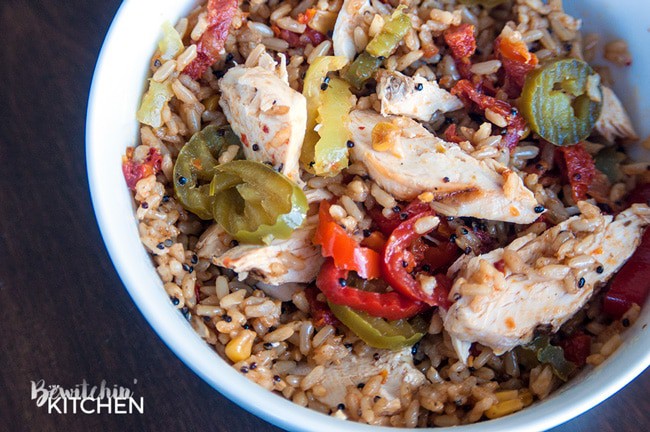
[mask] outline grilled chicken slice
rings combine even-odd
[[[450,335],[460,359],[467,360],[471,343],[478,342],[492,348],[496,354],[501,354],[517,346],[531,341],[535,327],[549,325],[555,331],[586,303],[596,289],[607,281],[631,256],[640,242],[644,229],[650,222],[650,206],[637,203],[614,218],[609,215],[602,215],[596,207],[585,202],[578,202],[582,215],[573,217],[539,235],[531,234],[515,240],[509,246],[475,257],[463,256],[449,270],[448,275],[455,279],[449,298],[459,298],[446,313],[443,325]]]
[[[287,283],[306,283],[314,280],[323,262],[319,247],[312,244],[312,240],[319,218],[315,215],[308,218],[301,227],[295,230],[288,239],[280,240],[275,240],[267,246],[253,245],[239,245],[214,255],[210,256],[212,263],[219,266],[231,269],[240,274],[247,274],[262,282],[272,285],[279,285]],[[217,241],[210,242],[202,238],[206,245],[219,243]],[[202,250],[200,256],[206,255]]]
[[[463,108],[462,101],[438,86],[437,82],[427,80],[422,76],[409,77],[399,72],[384,70],[378,74],[377,94],[381,102],[381,114],[385,116],[390,115],[402,115],[425,122],[429,121],[434,113],[439,112],[445,113]]]
[[[614,143],[617,139],[621,139],[625,141],[632,141],[638,138],[628,114],[619,99],[609,87],[602,86],[603,102],[603,106],[601,115],[595,126],[596,131],[609,143]]]
[[[307,114],[305,97],[290,87],[286,78],[286,72],[283,65],[275,72],[275,62],[269,61],[270,57],[265,52],[260,58],[259,65],[253,67],[237,66],[229,70],[219,82],[222,94],[219,102],[233,130],[244,144],[243,148],[246,159],[270,164],[294,181],[299,181],[299,158],[306,128]]]
[[[370,378],[379,374],[385,373],[386,378],[381,387],[380,396],[387,399],[389,403],[399,398],[401,382],[408,382],[414,388],[423,384],[425,380],[424,375],[414,367],[410,347],[400,351],[378,350],[369,350],[362,355],[350,354],[340,359],[339,364],[332,364],[326,367],[324,376],[320,383],[327,391],[324,396],[314,396],[321,402],[335,410],[337,405],[344,402],[348,386],[356,386],[361,383],[366,383]],[[374,354],[379,354],[379,358],[375,361]]]
[[[373,15],[377,11],[371,5],[369,0],[344,0],[335,23],[332,38],[334,54],[338,56],[345,56],[350,62],[353,61],[357,53],[356,47],[354,41],[354,29],[358,27],[364,28],[364,18],[369,15]]]
[[[526,188],[517,174],[492,160],[479,161],[466,153],[456,144],[447,142],[434,136],[416,121],[403,117],[386,118],[370,110],[357,110],[350,113],[350,127],[355,145],[351,150],[352,158],[364,164],[373,180],[399,200],[412,200],[424,192],[431,192],[434,197],[433,207],[448,216],[466,216],[524,224],[533,222],[539,216],[534,210],[538,204],[531,191]],[[384,151],[378,151],[373,147],[372,130],[379,122],[392,122],[398,131],[389,137],[390,148]]]

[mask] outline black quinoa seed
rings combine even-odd
[[[624,318],[621,322],[624,328],[625,326],[626,328],[630,326],[630,322],[628,318]]]
[[[271,343],[264,343],[263,346],[264,348],[268,350],[268,349],[272,349],[273,348],[273,344]]]
[[[408,262],[404,260],[402,262],[402,267],[404,268],[408,267]]]
[[[358,389],[361,389],[365,387],[365,383],[359,383],[357,386]]]
[[[472,252],[472,251],[471,247],[467,246],[464,251],[465,254],[468,255]]]
[[[160,60],[158,59],[157,58],[154,62],[154,66],[156,67],[160,67],[162,64]]]
[[[252,150],[254,151],[258,151],[259,149],[259,145],[257,144],[253,144],[252,146]]]
[[[141,203],[141,207],[144,209],[148,209],[149,206],[147,202],[146,201]]]
[[[198,256],[195,254],[193,254],[191,258],[191,263],[193,264],[197,264],[198,262]]]
[[[368,237],[371,235],[371,231],[367,229],[364,229],[363,232],[363,236],[367,238]]]
[[[576,180],[576,181],[581,179],[581,175],[580,173],[576,173],[575,175],[574,173],[573,179]]]
[[[534,208],[535,213],[540,213],[544,212],[545,208],[544,206],[540,205],[539,205]]]
[[[169,201],[170,199],[171,198],[167,195],[164,195],[162,199],[162,202],[165,203]]]
[[[241,372],[245,374],[249,372],[249,368],[246,366],[242,366],[240,369]]]
[[[182,264],[182,267],[184,271],[188,271],[190,270],[190,266],[187,264]]]
[[[449,183],[450,182],[450,178],[446,176],[443,178],[443,182],[445,183]]]
[[[231,53],[229,53],[226,55],[225,62],[228,63],[234,59],[234,55]]]
[[[453,297],[455,301],[457,301],[461,299],[463,297],[458,293],[454,294],[454,297]]]
[[[249,367],[250,370],[253,370],[257,368],[257,366],[256,362],[252,362]]]
[[[231,247],[235,247],[239,245],[239,242],[238,241],[233,239],[230,243],[230,244]]]
[[[328,84],[324,82],[325,83],[322,83],[320,87],[322,91],[324,91],[328,89]]]
[[[230,323],[232,321],[232,317],[228,316],[230,315],[224,314],[226,315],[222,315],[224,316],[222,317],[225,322]]]
[[[339,278],[339,282],[338,280],[340,286],[344,287],[348,284],[347,283],[346,279],[342,278]]]
[[[163,250],[165,247],[163,243],[161,242],[162,243],[158,243],[156,247],[161,250]]]
[[[400,213],[400,219],[402,220],[406,220],[408,218],[408,214],[406,213]]]
[[[251,328],[249,324],[244,324],[242,327],[243,329],[248,330]],[[251,369],[253,369],[252,366]]]
[[[348,140],[346,144],[348,148],[353,148],[355,144],[354,143],[353,141],[349,140]]]
[[[585,281],[584,277],[581,277],[578,282],[578,288],[583,288],[585,284]]]
[[[514,116],[518,114],[518,112],[517,108],[513,107],[512,106],[510,114]]]
[[[422,266],[422,271],[426,272],[430,272],[431,270],[431,269],[430,265],[426,264],[425,264],[423,265]]]
[[[401,212],[401,208],[398,206],[394,206],[392,209],[393,212],[395,213],[399,213]]]
[[[187,183],[187,179],[185,177],[181,176],[182,177],[179,177],[177,181],[178,181],[178,182],[181,186],[186,184]]]
[[[325,76],[323,79],[323,82],[329,84],[330,80],[330,77],[329,76]]]
[[[346,349],[351,349],[353,346],[353,344],[351,343],[345,343],[344,346]]]
[[[455,242],[455,241],[457,237],[457,235],[455,234],[451,234],[450,239],[449,237],[450,242],[453,242],[451,243]]]
[[[463,235],[466,235],[470,232],[465,228],[463,228],[462,227],[461,232]]]
[[[374,353],[373,355],[373,359],[377,361],[378,359],[379,361],[380,357],[379,353]]]
[[[173,305],[177,306],[180,302],[181,301],[177,298],[175,297],[171,299]]]
[[[281,381],[281,377],[278,375],[274,375],[273,379],[275,382],[279,382]]]
[[[596,268],[596,272],[599,274],[601,274],[605,271],[604,270],[603,266],[599,266]]]
[[[416,90],[418,91],[422,91],[423,89],[423,84],[421,83],[417,83],[415,87]]]
[[[345,404],[341,403],[339,405],[338,403],[337,409],[341,411],[345,410],[346,407]]]

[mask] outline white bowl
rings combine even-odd
[[[121,169],[121,158],[127,146],[135,146],[138,138],[138,126],[135,115],[148,71],[149,61],[158,41],[161,24],[166,20],[173,22],[188,13],[196,2],[192,0],[126,0],[120,8],[108,33],[98,61],[91,89],[87,120],[87,163],[92,200],[103,238],[116,269],[137,306],[161,338],[191,369],[221,393],[247,410],[280,427],[298,431],[370,431],[374,427],[336,419],[299,406],[256,385],[238,373],[216,354],[193,330],[189,324],[171,304],[149,257],[139,239],[131,194],[126,188]],[[544,430],[564,422],[593,407],[620,389],[650,365],[650,334],[645,328],[650,318],[650,308],[644,308],[640,320],[623,334],[625,341],[616,353],[595,370],[581,374],[546,400],[507,417],[464,427],[455,427],[454,431]],[[643,57],[650,43],[648,28],[650,4],[634,0],[578,0],[567,2],[569,11],[584,19],[586,28],[607,37],[621,37],[627,40],[635,57],[632,67],[615,71],[617,93],[623,97],[642,136],[650,134],[650,125],[646,120],[650,114],[650,88],[645,81],[650,72],[650,59]]]

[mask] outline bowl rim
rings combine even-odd
[[[104,126],[98,113],[103,89],[111,84],[110,79],[104,72],[108,63],[121,48],[115,44],[115,36],[125,19],[138,2],[134,0],[125,0],[120,6],[108,30],[96,63],[89,95],[86,122],[86,165],[91,199],[102,238],[115,269],[132,299],[146,320],[160,338],[191,370],[223,395],[251,413],[275,425],[289,430],[304,431],[336,430],[355,432],[377,430],[372,426],[338,419],[300,406],[255,384],[237,372],[201,339],[172,305],[166,295],[153,297],[142,288],[139,264],[128,261],[121,251],[121,244],[117,241],[122,225],[111,213],[110,187],[102,181],[102,172],[109,169],[99,156],[98,137]],[[544,430],[558,425],[578,416],[610,397],[650,366],[650,350],[643,351],[640,341],[626,345],[596,370],[585,371],[586,377],[582,382],[557,390],[547,399],[521,411],[502,418],[453,428],[456,431]],[[604,383],[598,378],[611,368],[618,372]],[[222,364],[215,366],[214,356],[220,358]],[[391,430],[406,431],[411,429],[391,428]],[[451,428],[435,428],[441,431],[451,430]],[[565,398],[571,399],[567,404]]]

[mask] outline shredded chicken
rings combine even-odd
[[[409,201],[426,192],[430,192],[433,196],[442,213],[449,216],[467,216],[525,224],[533,222],[539,216],[534,209],[538,204],[532,192],[526,188],[517,174],[493,160],[477,160],[463,151],[457,144],[447,142],[434,136],[416,121],[403,117],[386,118],[372,111],[357,111],[350,113],[350,127],[355,145],[351,150],[352,158],[366,166],[370,175],[377,184],[398,199]],[[373,145],[372,131],[380,122],[394,122],[399,132],[390,141],[388,150],[378,152]]]
[[[460,359],[467,360],[472,342],[478,342],[492,348],[496,354],[501,354],[517,346],[531,341],[535,328],[541,325],[551,325],[554,332],[586,303],[598,287],[608,281],[634,252],[641,240],[644,228],[650,223],[650,207],[638,203],[615,217],[601,214],[597,207],[585,202],[578,202],[582,215],[573,217],[539,235],[530,234],[513,241],[509,246],[475,257],[463,256],[449,270],[448,275],[455,279],[449,298],[457,299],[445,315],[444,326],[449,333]]]
[[[381,114],[385,116],[392,114],[397,115],[402,115],[425,122],[430,121],[434,113],[439,112],[444,113],[460,109],[464,106],[459,99],[439,87],[436,81],[429,81],[420,76],[410,77],[395,71],[383,71],[378,74],[377,94],[381,102]]]
[[[210,258],[213,264],[234,270],[241,276],[247,275],[269,285],[279,285],[287,283],[308,283],[314,280],[323,262],[319,247],[312,244],[312,240],[318,221],[317,215],[307,219],[302,226],[294,231],[289,239],[275,240],[270,244],[265,246],[257,245],[239,245],[231,248],[227,247],[223,248],[224,244],[225,233],[214,225],[202,235],[197,246],[199,256]]]
[[[602,86],[603,104],[601,115],[595,126],[596,131],[609,143],[614,143],[617,139],[621,139],[625,141],[633,141],[638,139],[638,138],[628,114],[618,98],[610,88]]]
[[[370,378],[379,374],[385,373],[386,378],[381,387],[379,395],[390,403],[396,400],[399,402],[401,383],[405,382],[409,383],[413,389],[425,383],[425,376],[413,366],[413,358],[411,354],[411,348],[406,348],[400,351],[374,350],[367,350],[363,355],[348,355],[342,358],[339,363],[327,366],[321,384],[327,391],[324,396],[314,396],[321,402],[331,408],[335,408],[339,403],[344,403],[348,386],[356,386],[361,383],[366,383]],[[380,356],[375,360],[375,354]]]
[[[264,53],[259,58],[257,67],[237,66],[229,70],[219,82],[222,94],[219,103],[234,131],[244,144],[243,148],[246,159],[270,164],[293,180],[299,181],[299,159],[305,132],[307,117],[305,96],[289,87],[284,63],[275,71],[275,63],[268,54]]]

